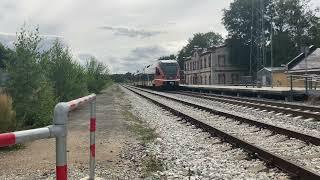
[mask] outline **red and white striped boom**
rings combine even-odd
[[[93,180],[95,175],[94,173],[95,165],[95,142],[96,120],[96,94],[92,94],[87,96],[74,100],[67,102],[63,102],[59,103],[55,106],[54,111],[53,125],[52,125],[46,127],[28,130],[13,132],[0,134],[0,147],[3,147],[35,140],[41,139],[52,138],[56,138],[56,180],[67,180],[67,150],[66,146],[67,128],[68,113],[83,104],[90,102],[91,109],[90,116],[90,156],[89,169],[90,167],[89,179]]]

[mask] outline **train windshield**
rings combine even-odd
[[[163,71],[165,75],[174,76],[172,75],[177,75],[178,69],[178,64],[176,63],[161,63],[161,68]]]

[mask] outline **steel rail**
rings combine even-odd
[[[315,145],[320,145],[320,138],[313,136],[294,131],[269,124],[251,119],[243,117],[217,110],[204,106],[192,103],[182,100],[167,96],[152,92],[140,88],[132,87],[139,90],[149,93],[175,101],[192,107],[207,111],[208,112],[216,115],[223,116],[229,118],[245,123],[256,126],[261,128],[268,129],[276,133],[281,134],[301,140],[305,142],[311,143]]]
[[[254,155],[266,162],[267,164],[271,164],[281,169],[291,175],[293,178],[313,180],[320,179],[320,175],[313,171],[307,168],[297,165],[293,162],[277,155],[262,148],[255,146],[244,140],[242,140],[232,135],[215,128],[207,124],[185,114],[166,105],[144,95],[131,88],[124,86],[124,87],[142,97],[149,100],[155,104],[165,109],[170,112],[176,116],[180,117],[185,120],[209,133],[213,136],[217,136],[229,143],[241,148]]]
[[[307,118],[312,118],[316,120],[320,120],[320,107],[307,106],[291,104],[276,102],[267,101],[261,100],[256,100],[252,99],[242,98],[227,96],[222,96],[207,94],[198,93],[190,92],[173,92],[171,93],[196,97],[201,98],[203,98],[215,101],[223,102],[231,104],[246,106],[263,109],[270,111],[280,112],[283,113],[287,114],[291,114],[295,116],[301,116]],[[305,110],[309,110],[309,112],[305,111]],[[314,112],[310,112],[311,111],[316,111]]]

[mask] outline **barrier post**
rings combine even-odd
[[[89,104],[91,105],[90,110],[90,149],[89,172],[89,180],[94,180],[95,174],[95,140],[96,122],[96,99],[95,99]]]
[[[96,119],[96,94],[92,94],[87,96],[67,102],[62,102],[57,104],[54,109],[53,125],[41,128],[0,134],[0,147],[4,147],[16,144],[40,139],[51,138],[56,137],[56,180],[67,180],[68,177],[67,172],[67,126],[68,116],[69,112],[75,109],[86,102],[90,101],[90,107],[91,111],[90,116],[90,170],[89,179],[92,180],[94,179],[95,161],[95,141]]]
[[[54,111],[54,115],[53,122],[54,126],[62,128],[62,132],[56,135],[56,179],[59,180],[67,180],[67,147],[66,149],[67,141],[67,122],[68,118],[69,106],[67,103],[58,103],[55,107]]]

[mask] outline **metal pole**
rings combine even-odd
[[[305,56],[305,85],[306,95],[308,92],[308,68],[307,59],[309,51],[309,48],[307,47],[306,46],[304,50]]]
[[[272,70],[274,65],[273,52],[273,25],[271,21],[271,31],[270,29],[271,33],[270,32],[271,36],[270,38],[271,40],[271,47],[270,45],[271,49],[271,68]],[[271,77],[272,79],[271,86],[273,89],[273,74],[271,71]]]
[[[96,122],[96,99],[95,99],[89,104],[91,104],[90,119],[90,155],[89,170],[90,168],[89,176],[89,180],[94,180],[95,176],[95,140]]]
[[[55,106],[54,113],[53,124],[58,127],[62,129],[61,133],[56,135],[56,179],[59,180],[67,180],[67,151],[66,147],[67,141],[67,125],[66,127],[67,122],[69,109],[69,105],[66,103],[59,103]]]
[[[251,42],[250,49],[250,60],[249,71],[251,78],[251,82],[253,85],[253,79],[252,66],[252,62],[253,46],[253,13],[254,9],[253,11],[254,7],[253,8],[254,4],[254,0],[252,0],[251,3],[252,8],[251,11],[251,23],[250,38],[251,39],[250,42],[251,40],[250,44]]]
[[[291,73],[290,76],[290,97],[289,101],[292,101],[293,99],[293,78]]]

